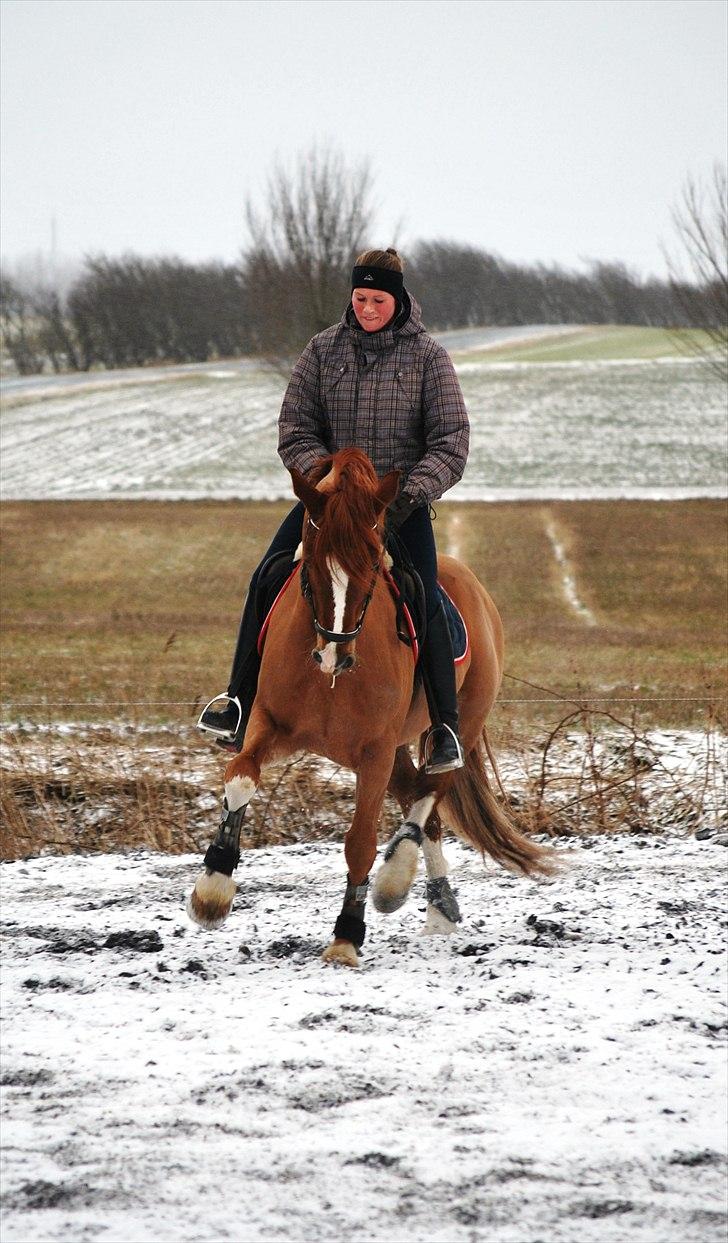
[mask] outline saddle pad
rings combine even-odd
[[[455,664],[459,664],[466,658],[469,648],[469,637],[466,624],[459,610],[442,585],[438,582],[438,589],[449,627],[453,650]]]
[[[438,582],[438,589],[450,632],[455,665],[463,662],[468,655],[469,649],[469,636],[466,624],[459,610],[442,585]],[[398,637],[412,647],[415,665],[418,661],[421,638],[417,633],[411,610],[406,599],[400,605],[407,632],[407,636],[398,631]],[[396,583],[389,573],[385,571],[385,579],[395,599],[400,594]]]

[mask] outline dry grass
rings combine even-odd
[[[143,847],[174,853],[205,850],[219,818],[224,759],[188,726],[181,730],[104,728],[75,732],[5,730],[0,825],[0,857],[19,858],[40,853],[90,853]],[[527,737],[522,734],[500,749],[499,760],[510,812],[522,829],[551,836],[602,833],[659,833],[668,828],[682,832],[725,826],[727,766],[723,735],[714,715],[706,730],[665,736],[642,727],[635,712],[625,719],[574,703],[566,713],[562,708],[554,725]],[[268,771],[245,819],[241,843],[246,848],[314,840],[341,840],[354,812],[354,776],[302,754]],[[387,799],[379,828],[387,840],[400,820],[395,802]]]
[[[10,502],[3,507],[2,630],[3,634],[2,691],[6,719],[44,719],[43,712],[13,708],[15,701],[62,700],[75,705],[51,716],[116,720],[129,715],[114,707],[100,711],[91,701],[184,701],[189,707],[144,709],[144,720],[189,720],[193,706],[224,687],[243,594],[249,575],[288,506],[281,503],[131,502]],[[666,503],[639,502],[440,504],[436,530],[440,549],[455,548],[489,588],[503,615],[507,638],[507,672],[568,694],[578,687],[616,700],[628,696],[675,698],[655,711],[654,719],[667,723],[699,722],[703,707],[676,702],[687,695],[718,696],[725,643],[725,507],[719,500]],[[591,627],[569,607],[545,525],[555,521],[570,556],[578,591],[596,618]],[[539,696],[507,683],[502,697]]]
[[[224,758],[187,725],[181,730],[115,730],[103,728],[87,732],[28,731],[21,728],[6,730],[3,742],[3,778],[0,796],[0,858],[19,858],[38,853],[91,853],[144,847],[176,854],[205,849],[219,818]],[[354,810],[353,784],[336,770],[324,773],[312,756],[300,755],[271,769],[250,808],[240,842],[246,848],[309,840],[339,839]],[[389,807],[383,819],[383,833],[394,829],[394,809]]]

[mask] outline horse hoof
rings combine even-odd
[[[405,838],[397,846],[391,858],[383,863],[375,878],[372,894],[372,898],[375,909],[381,913],[391,913],[400,908],[406,900],[416,875],[419,859],[419,849],[415,841]]]
[[[221,873],[205,871],[199,876],[186,905],[187,915],[198,925],[208,930],[217,929],[224,923],[230,911],[236,890],[236,885],[232,878]]]
[[[428,905],[425,924],[422,930],[422,936],[451,935],[457,931],[457,924],[452,922],[444,915],[432,905]]]
[[[356,948],[351,942],[338,940],[334,940],[322,953],[322,960],[326,963],[332,963],[355,968],[359,966],[359,959]]]

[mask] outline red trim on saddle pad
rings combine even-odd
[[[280,600],[294,577],[299,571],[301,567],[300,561],[295,567],[280,589],[273,602],[262,624],[257,641],[257,648],[259,655],[262,655],[263,646],[268,627],[273,613]]]

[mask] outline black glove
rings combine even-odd
[[[387,520],[390,527],[395,531],[399,530],[414,511],[424,503],[406,492],[401,492],[388,508],[387,513]]]

